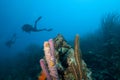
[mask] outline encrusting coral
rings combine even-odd
[[[79,35],[76,35],[75,40],[75,44],[74,49],[68,44],[62,35],[58,34],[52,41],[52,39],[48,40],[50,41],[44,42],[44,48],[45,56],[44,61],[47,61],[44,64],[45,69],[44,67],[43,69],[43,64],[41,64],[42,70],[41,72],[44,72],[46,76],[47,80],[92,80],[91,75],[92,72],[88,69],[86,64],[82,58],[81,49],[80,51],[79,42]],[[43,60],[42,58],[40,61]]]

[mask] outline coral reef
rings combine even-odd
[[[93,80],[120,80],[120,35],[119,37],[120,31],[120,14],[113,13],[109,13],[109,14],[103,16],[102,20],[101,21],[101,25],[99,29],[93,34],[89,34],[86,36],[84,37],[87,37],[83,39],[82,37],[81,42],[81,47],[83,55],[83,58],[86,62],[88,67],[91,68],[92,74],[92,76]],[[93,63],[95,64],[90,64]]]
[[[46,75],[47,77],[49,73],[52,80],[92,80],[91,75],[92,72],[88,69],[86,64],[82,58],[81,51],[79,45],[79,35],[76,35],[75,40],[75,48],[73,48],[69,45],[61,34],[59,34],[52,40],[53,39],[48,40],[50,41],[44,42],[44,47],[45,57],[42,59],[40,61],[44,59],[44,62],[45,60],[47,65],[44,65],[45,67],[43,68],[43,64],[41,64],[42,69],[41,73],[42,72],[46,73],[47,72],[43,72],[46,70],[47,67],[48,71],[47,74]],[[48,80],[50,79],[48,78],[47,78]]]

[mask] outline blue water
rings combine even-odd
[[[25,49],[29,44],[34,43],[32,44],[37,44],[41,46],[43,46],[43,42],[51,38],[53,38],[58,34],[60,33],[61,34],[67,39],[65,40],[73,40],[75,36],[75,34],[79,34],[81,38],[82,37],[83,37],[87,34],[92,33],[99,29],[100,25],[100,21],[102,16],[112,12],[119,13],[120,11],[120,1],[118,0],[0,0],[0,54],[1,58],[6,57],[13,56],[17,55],[17,53]],[[54,29],[50,32],[44,32],[46,31],[40,32],[31,32],[30,34],[22,31],[21,28],[24,24],[29,24],[34,25],[35,20],[40,16],[42,16],[42,19],[38,22],[37,27],[40,28],[52,28]],[[16,33],[17,39],[14,45],[10,48],[8,48],[5,44],[5,42],[11,38],[14,33]]]
[[[100,23],[101,16],[110,12],[118,12],[120,11],[120,7],[119,5],[120,1],[118,0],[94,0],[34,0],[1,0],[0,3],[0,52],[2,52],[2,54],[6,54],[6,51],[3,51],[7,49],[5,45],[3,43],[12,36],[13,33],[17,33],[18,38],[14,46],[13,45],[13,49],[10,49],[10,52],[14,50],[15,51],[21,50],[24,47],[30,43],[37,43],[42,45],[44,41],[54,37],[59,33],[63,34],[67,39],[72,39],[76,33],[79,33],[80,36],[83,36],[88,33],[92,32],[98,28]],[[24,24],[28,23],[33,25],[35,20],[40,16],[42,16],[42,18],[40,22],[38,22],[38,28],[42,28],[44,27],[49,28],[53,28],[53,31],[51,32],[45,32],[31,33],[30,35],[23,32],[22,33],[21,26]]]

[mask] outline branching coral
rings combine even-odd
[[[75,49],[74,47],[74,53],[71,49],[71,52],[70,52],[72,56],[70,56],[69,60],[68,58],[69,62],[68,60],[69,66],[71,66],[71,69],[70,67],[72,74],[73,72],[73,74],[75,78],[75,80],[83,80],[81,79],[86,80],[92,80],[91,77],[91,72],[90,72],[88,68],[87,70],[86,63],[84,61],[83,59],[82,61],[82,56],[81,51],[79,45],[79,35],[76,35],[75,40],[75,47],[74,45]],[[89,75],[88,76],[88,74],[89,74]]]
[[[82,70],[82,61],[81,57],[82,59],[79,46],[79,35],[76,35],[75,41],[75,45],[74,54],[76,62],[76,69],[78,68],[78,75],[77,74],[78,79],[82,80],[82,78],[83,74],[81,73],[83,73]],[[77,71],[77,70],[76,70],[76,71]]]

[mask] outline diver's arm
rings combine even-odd
[[[40,15],[40,18],[39,16],[35,22],[33,30],[34,32],[45,31],[52,31],[52,28],[48,29],[45,28],[41,29],[37,29],[37,23],[42,17]]]
[[[37,22],[43,17],[39,16],[41,17],[38,17],[34,24],[34,29],[38,30],[37,29]]]

